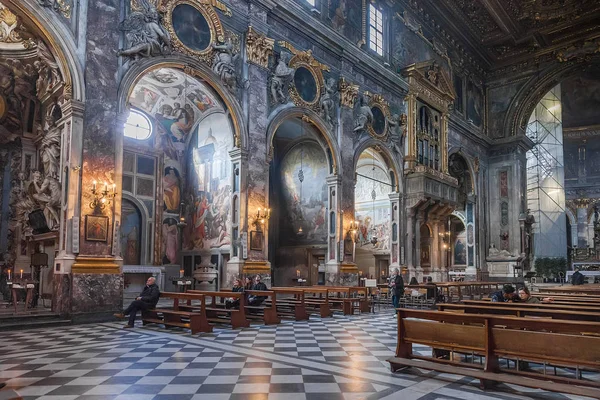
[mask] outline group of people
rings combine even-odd
[[[137,313],[141,311],[143,313],[156,307],[160,297],[160,291],[154,277],[149,277],[144,288],[138,297],[121,313],[114,314],[114,316],[120,319],[128,318],[128,324],[123,328],[133,328]],[[260,275],[256,275],[253,279],[246,277],[243,287],[241,279],[235,279],[232,292],[244,292],[245,290],[266,291],[268,287],[261,280]],[[247,298],[247,304],[251,306],[260,306],[266,298],[265,296],[259,296],[251,294]],[[238,308],[240,303],[239,298],[226,298],[225,305],[227,309]]]
[[[525,286],[521,287],[517,292],[514,286],[510,284],[505,284],[502,290],[492,293],[490,296],[492,302],[510,302],[533,303],[552,302],[553,298],[548,297],[541,300],[537,297],[532,296],[530,290]]]

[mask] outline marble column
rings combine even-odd
[[[436,282],[441,281],[440,266],[441,253],[440,250],[440,221],[437,219],[435,219],[430,221],[433,227],[433,232],[431,258],[431,273],[432,279]]]
[[[229,232],[232,243],[231,259],[227,262],[226,270],[221,271],[221,287],[226,288],[232,287],[234,279],[242,276],[244,263],[243,255],[242,232],[247,230],[248,219],[245,217],[248,213],[247,208],[247,201],[245,201],[246,192],[241,191],[241,188],[247,187],[247,180],[248,174],[241,172],[248,170],[248,156],[246,151],[238,148],[235,148],[229,152],[233,171],[231,179],[232,194],[230,208],[231,227]],[[268,227],[269,220],[264,223]],[[267,242],[267,237],[265,237],[263,242]],[[269,247],[265,244],[265,249]]]
[[[396,192],[389,194],[390,204],[390,230],[391,234],[390,247],[390,262],[388,276],[391,276],[391,272],[396,268],[400,268],[400,241],[401,235],[400,212],[400,194]]]
[[[423,273],[423,269],[421,265],[421,227],[424,221],[424,217],[423,212],[418,212],[416,217],[415,236],[415,261],[416,259],[415,276],[418,282],[422,282]]]
[[[415,267],[413,245],[414,234],[415,222],[415,214],[414,210],[410,209],[407,212],[407,223],[406,246],[407,249],[406,254],[407,259],[406,261],[408,269],[408,278],[415,276]]]
[[[343,216],[339,215],[340,201],[341,177],[336,174],[328,176],[326,180],[328,188],[328,219],[327,223],[328,229],[328,242],[325,278],[326,285],[358,286],[358,273],[356,269],[356,265],[353,263],[344,264],[339,262],[340,258],[340,248],[339,244],[343,241],[341,234],[344,226],[343,221]]]

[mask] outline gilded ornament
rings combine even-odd
[[[273,54],[274,43],[274,39],[267,38],[266,36],[254,30],[252,26],[250,26],[246,37],[247,60],[251,63],[255,64],[264,68],[268,68],[269,56]]]
[[[346,107],[353,108],[356,99],[358,95],[359,85],[352,84],[347,81],[342,77],[339,82],[339,86],[340,100],[341,105]]]
[[[389,109],[389,105],[381,95],[377,94],[370,95],[369,106],[373,116],[372,121],[366,128],[370,135],[378,139],[386,140],[389,134],[389,130],[390,126],[389,122],[391,118]],[[398,117],[398,121],[400,121],[400,117]]]
[[[51,8],[55,11],[59,12],[61,14],[66,18],[71,18],[71,5],[70,0],[38,0],[38,3],[42,6],[47,8]]]

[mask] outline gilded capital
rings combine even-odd
[[[341,105],[347,107],[352,108],[354,107],[354,103],[358,95],[359,86],[348,82],[342,77],[339,82],[339,86],[340,100]]]
[[[246,38],[247,60],[252,63],[264,68],[268,67],[269,56],[272,55],[274,46],[274,39],[267,38],[266,36],[256,31],[250,25]]]

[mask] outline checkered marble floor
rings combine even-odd
[[[410,400],[463,399],[575,399],[579,397],[544,392],[501,384],[496,391],[480,392],[474,379],[413,369],[404,373],[391,373],[385,360],[394,354],[396,339],[396,321],[390,310],[375,314],[322,319],[311,317],[311,321],[285,322],[276,326],[257,325],[241,330],[218,328],[214,333],[191,335],[188,331],[150,326],[125,331],[119,323],[94,324],[6,333],[0,343],[0,382],[5,382],[27,399],[135,399],[139,400],[182,399],[229,400],[240,399],[328,399],[406,399]],[[430,354],[430,348],[418,347],[415,352]]]

